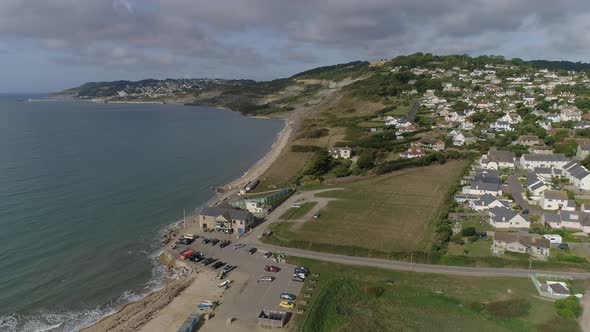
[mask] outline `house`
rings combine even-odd
[[[480,196],[476,195],[466,194],[460,193],[456,193],[454,196],[455,201],[459,203],[468,203],[472,201],[479,200]]]
[[[253,200],[246,200],[245,203],[246,210],[251,213],[256,215],[260,215],[264,216],[269,214],[272,210],[272,207]]]
[[[550,242],[549,240],[539,236],[528,234],[523,234],[503,232],[495,232],[494,237],[494,241],[492,245],[492,250],[494,254],[502,254],[506,251],[528,254],[534,258],[541,259],[545,259],[549,256],[550,250]]]
[[[577,146],[577,151],[576,155],[577,159],[582,160],[589,156],[590,154],[590,144],[581,144]]]
[[[218,206],[208,207],[203,208],[198,215],[199,227],[204,230],[213,229],[223,231],[234,231],[241,235],[249,231],[255,220],[254,215],[250,212],[236,209],[227,204],[223,204]]]
[[[506,200],[501,200],[490,194],[485,194],[477,200],[471,201],[469,203],[470,208],[477,211],[482,211],[487,210],[494,207],[501,207],[510,208],[510,203]]]
[[[560,297],[565,298],[571,296],[570,291],[567,286],[568,285],[564,282],[552,281],[546,281],[546,283],[540,285],[541,292],[542,291],[548,293],[556,297]]]
[[[577,211],[571,211],[561,210],[557,213],[546,213],[541,216],[541,221],[546,225],[554,229],[560,229],[564,228],[567,229],[580,230],[586,233],[590,233],[590,214],[585,212]]]
[[[528,229],[530,226],[530,222],[526,218],[515,211],[505,207],[494,207],[488,210],[489,216],[489,222],[493,227],[498,228],[506,229],[513,228],[524,228]]]
[[[524,136],[519,136],[517,140],[516,141],[517,144],[521,145],[530,146],[530,147],[544,144],[544,141],[539,138],[540,137],[535,136],[531,136],[523,135]]]
[[[590,121],[579,121],[574,125],[574,129],[580,130],[581,129],[586,129],[590,128]]]
[[[570,161],[568,159],[564,154],[523,154],[520,159],[520,166],[525,169],[533,169],[538,167],[553,168],[561,168]]]
[[[336,159],[342,158],[343,159],[350,159],[352,155],[352,149],[349,147],[333,147],[329,149],[329,152],[332,157]]]
[[[549,189],[542,178],[540,178],[536,173],[530,172],[527,175],[527,189],[531,199],[535,200],[539,200],[541,198],[541,194],[545,191]]]
[[[541,193],[539,204],[544,210],[557,210],[567,204],[568,199],[567,192],[563,191],[550,190],[546,190]]]
[[[453,137],[453,145],[458,146],[468,145],[477,142],[477,138],[476,137],[469,133],[459,133]]]
[[[408,150],[400,154],[400,157],[403,158],[410,159],[423,157],[425,155],[424,151],[420,148],[416,147],[410,147]]]
[[[590,172],[583,166],[577,162],[572,161],[563,166],[563,174],[574,186],[584,190],[590,189]]]
[[[538,146],[533,146],[529,148],[529,152],[532,154],[553,154],[553,148],[549,146],[540,145]]]
[[[575,106],[563,106],[560,111],[560,115],[561,121],[579,121],[581,120],[582,112]]]
[[[490,129],[492,130],[499,131],[513,131],[514,129],[509,122],[505,121],[497,120],[490,125]]]
[[[497,170],[502,168],[506,168],[515,169],[515,160],[516,158],[514,153],[509,151],[490,150],[489,152],[480,159],[480,164],[482,168],[488,169],[492,169]]]
[[[445,149],[445,142],[439,139],[428,138],[424,138],[420,140],[420,146],[424,149],[432,150],[437,151],[444,151]]]

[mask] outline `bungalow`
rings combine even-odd
[[[396,130],[396,135],[398,136],[403,134],[406,133],[412,132],[418,130],[417,126],[412,124],[412,125],[409,126],[399,127],[397,131]]]
[[[459,203],[469,203],[473,201],[479,200],[480,196],[476,195],[459,193],[456,193],[454,196],[455,201]]]
[[[515,153],[508,151],[490,150],[487,154],[482,156],[480,160],[480,164],[482,168],[489,169],[493,169],[495,170],[503,168],[507,168],[514,169],[515,167]]]
[[[420,148],[416,147],[410,147],[408,150],[400,154],[400,156],[401,158],[410,159],[423,157],[425,155],[424,151]]]
[[[510,203],[506,200],[501,200],[490,194],[486,194],[482,196],[477,200],[469,202],[469,206],[474,210],[478,211],[482,211],[487,210],[494,207],[501,207],[510,208]]]
[[[590,214],[585,212],[560,210],[558,213],[546,213],[542,215],[541,220],[544,224],[554,229],[563,229],[561,228],[569,229],[580,230],[586,233],[590,233]]]
[[[540,137],[534,136],[528,136],[522,135],[524,136],[519,136],[517,140],[516,141],[517,144],[521,145],[530,146],[530,147],[544,144],[544,141],[539,138]]]
[[[585,190],[590,189],[590,173],[585,167],[574,161],[572,161],[563,166],[563,171],[564,175],[574,186]]]
[[[567,157],[563,154],[523,154],[520,159],[520,166],[525,169],[533,169],[538,167],[557,168],[562,168],[569,161]]]
[[[444,151],[445,149],[445,142],[439,139],[428,138],[424,138],[420,140],[420,146],[425,149],[437,151]]]
[[[346,159],[350,159],[352,155],[352,149],[349,147],[333,147],[329,149],[329,151],[330,155],[335,159],[340,159],[338,158]]]
[[[494,207],[488,210],[489,216],[489,221],[490,225],[496,228],[501,228],[505,229],[514,228],[524,228],[528,229],[530,226],[530,222],[526,218],[515,211],[505,207]]]
[[[234,231],[241,235],[249,231],[255,220],[254,216],[251,212],[235,209],[228,204],[222,204],[222,205],[210,207],[206,207],[201,210],[198,216],[199,223],[199,227],[204,230],[210,229],[223,230],[229,230]]]
[[[552,281],[548,281],[545,283],[540,285],[541,292],[542,291],[548,293],[554,296],[555,297],[567,298],[567,297],[571,296],[570,291],[567,286],[568,285],[564,282]]]
[[[546,190],[541,193],[539,204],[544,210],[557,210],[567,204],[568,200],[567,192],[563,191],[550,190]]]
[[[541,259],[545,259],[549,256],[550,250],[550,241],[542,237],[534,235],[503,232],[495,232],[494,237],[494,241],[492,245],[492,250],[494,254],[502,254],[506,251],[529,254],[534,258]]]

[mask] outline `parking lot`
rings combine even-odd
[[[253,254],[247,253],[253,246],[247,245],[238,249],[234,249],[235,242],[231,242],[227,247],[222,248],[217,244],[213,246],[202,243],[202,237],[198,237],[191,245],[179,245],[174,251],[177,258],[183,250],[190,249],[203,253],[205,257],[211,257],[228,264],[236,266],[234,270],[228,273],[224,280],[232,280],[231,286],[224,295],[221,306],[215,312],[215,318],[203,326],[203,330],[213,330],[222,328],[221,323],[226,330],[226,318],[235,318],[235,328],[246,328],[251,330],[256,328],[258,314],[264,309],[268,310],[293,311],[279,307],[281,293],[289,293],[299,295],[302,283],[291,280],[295,266],[287,264],[282,264],[264,256],[265,251],[259,250]],[[216,233],[203,233],[206,238],[216,237],[220,239],[228,239],[227,235]],[[223,267],[214,270],[211,266],[215,263],[204,266],[199,263],[192,263],[199,269],[205,269],[217,271],[221,271]],[[268,272],[264,270],[266,264],[281,268],[279,272]],[[275,278],[272,282],[258,281],[262,276],[271,276]],[[299,296],[296,301],[300,300]]]

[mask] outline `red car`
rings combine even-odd
[[[182,260],[186,260],[194,254],[194,250],[189,249],[182,252],[181,251],[180,257]]]
[[[265,267],[265,271],[272,272],[279,272],[280,270],[280,268],[275,266],[267,265]]]

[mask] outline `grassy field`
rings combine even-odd
[[[552,302],[538,298],[534,287],[528,278],[481,278],[450,276],[391,271],[371,268],[350,266],[298,258],[288,258],[293,264],[310,266],[312,273],[320,273],[316,289],[308,291],[308,282],[303,286],[304,292],[313,293],[309,306],[299,306],[307,309],[304,315],[296,315],[293,322],[297,330],[305,332],[352,331],[539,331],[579,331],[577,323],[572,320],[558,319]],[[520,307],[508,309],[510,303],[520,303]]]
[[[318,202],[307,202],[302,204],[301,204],[299,208],[295,208],[293,207],[286,211],[280,218],[284,220],[294,220],[299,219],[306,215],[317,203]]]
[[[491,238],[485,240],[481,239],[471,243],[467,240],[465,240],[465,244],[463,245],[456,244],[451,242],[448,247],[448,253],[451,255],[464,255],[466,250],[468,250],[467,256],[477,257],[481,257],[492,256],[491,249],[490,249],[493,242]]]
[[[432,234],[432,222],[441,213],[449,194],[449,190],[455,185],[465,166],[464,161],[452,161],[442,165],[410,169],[361,181],[335,186],[344,189],[320,194],[320,196],[340,199],[332,202],[321,212],[321,216],[316,222],[306,223],[295,232],[288,232],[286,227],[275,226],[275,233],[282,239],[346,246],[351,246],[383,251],[399,251],[422,250],[429,248]]]

